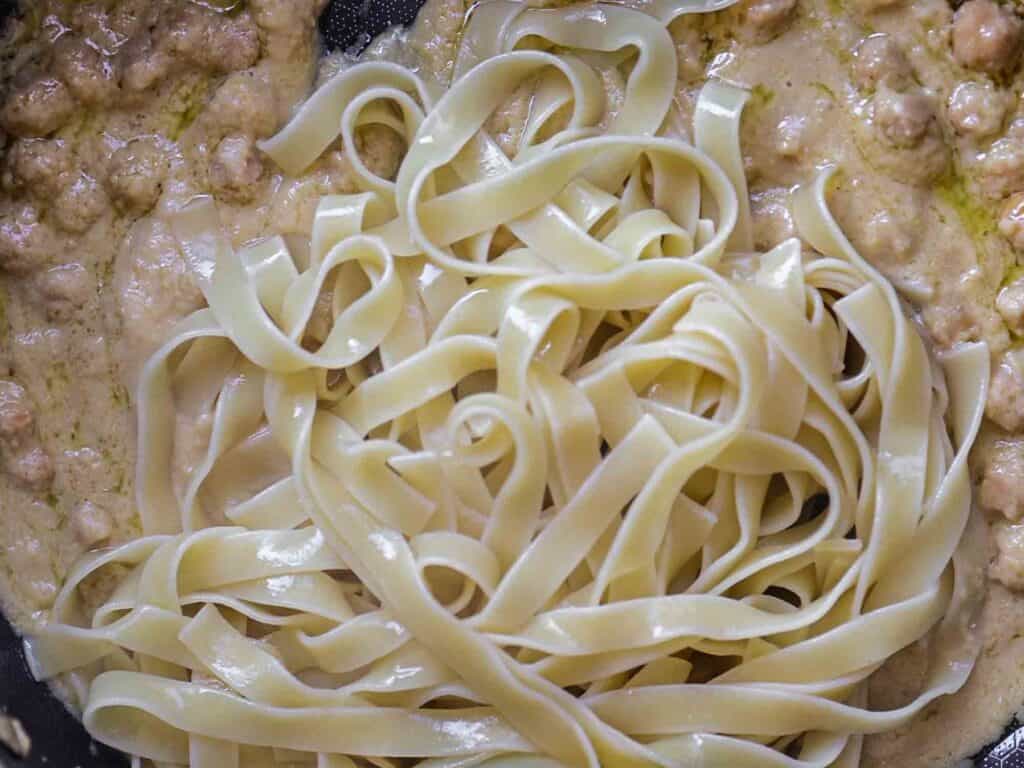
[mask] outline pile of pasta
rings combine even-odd
[[[144,536],[86,557],[68,577],[47,627],[26,642],[38,677],[68,674],[82,683],[84,725],[101,741],[153,762],[209,767],[270,765],[554,768],[558,766],[854,766],[865,734],[899,727],[935,698],[960,688],[973,665],[964,532],[970,529],[971,492],[966,457],[979,426],[989,370],[984,346],[968,344],[934,360],[887,282],[855,252],[827,210],[828,170],[793,193],[790,206],[801,237],[755,253],[738,133],[746,92],[713,80],[699,92],[690,133],[674,120],[677,61],[667,24],[680,13],[714,10],[729,3],[655,2],[637,11],[616,4],[543,11],[501,0],[476,6],[464,29],[450,87],[439,89],[397,64],[370,61],[347,68],[322,87],[262,150],[294,175],[340,142],[363,191],[322,198],[308,239],[274,237],[236,250],[222,232],[213,200],[197,199],[174,217],[174,232],[202,285],[208,306],[185,319],[146,366],[138,390],[137,500]],[[866,681],[891,655],[930,633],[933,663],[920,694],[900,710],[870,711]],[[365,125],[386,125],[408,147],[394,181],[376,176],[360,159],[356,135]],[[533,100],[517,144],[501,146],[487,131],[490,115],[527,83]],[[176,425],[206,420],[209,436],[187,473],[174,472]],[[116,568],[120,581],[96,610],[85,610],[81,588]]]

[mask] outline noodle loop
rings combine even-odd
[[[245,759],[326,767],[417,758],[422,766],[852,766],[858,762],[862,735],[894,728],[964,682],[974,660],[960,636],[965,610],[960,542],[971,514],[967,453],[979,428],[988,372],[986,348],[968,344],[934,362],[888,283],[854,251],[827,210],[828,170],[793,194],[792,208],[802,238],[754,254],[738,129],[746,93],[719,81],[706,84],[695,107],[694,144],[662,134],[675,92],[676,56],[664,23],[682,12],[714,11],[723,2],[653,3],[643,12],[609,4],[544,12],[501,0],[478,7],[465,28],[453,84],[443,94],[395,64],[363,63],[337,74],[263,150],[289,173],[299,173],[336,140],[356,159],[355,130],[376,122],[400,133],[408,149],[394,182],[353,161],[362,192],[323,198],[303,257],[277,237],[235,251],[220,231],[213,201],[199,199],[176,215],[173,229],[202,284],[208,307],[187,318],[147,364],[138,389],[138,502],[144,538],[86,558],[68,578],[47,628],[26,642],[39,677],[68,673],[84,685],[84,721],[95,738],[149,760],[216,768]],[[920,695],[899,710],[866,709],[866,680],[887,658],[929,633],[935,638],[935,664]],[[203,457],[180,488],[173,480],[175,413],[211,414],[214,427]],[[534,107],[511,157],[486,133],[487,119],[529,78],[537,82]],[[127,574],[103,605],[84,611],[79,587],[115,564]],[[329,331],[316,335],[310,318],[323,296],[331,303]],[[620,97],[604,93],[602,70],[627,77]]]

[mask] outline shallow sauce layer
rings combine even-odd
[[[202,305],[202,294],[168,230],[164,216],[197,194],[213,193],[236,245],[270,233],[306,233],[320,195],[356,191],[343,151],[331,150],[302,178],[285,178],[258,150],[254,142],[275,132],[314,84],[351,60],[339,54],[321,58],[314,24],[324,0],[251,0],[234,2],[45,0],[31,3],[10,30],[3,64],[7,91],[0,118],[6,137],[0,180],[0,279],[5,332],[0,341],[0,506],[0,604],[22,629],[42,622],[66,571],[82,552],[137,536],[133,502],[132,394],[142,363],[182,317]],[[1019,103],[1024,23],[1011,3],[970,0],[955,10],[944,0],[748,0],[722,13],[683,17],[671,28],[680,56],[676,128],[685,132],[699,85],[712,74],[748,86],[753,94],[744,117],[743,144],[758,247],[768,247],[794,234],[787,191],[829,162],[843,168],[831,202],[853,243],[896,284],[939,350],[966,340],[986,340],[993,354],[993,384],[985,433],[975,453],[981,567],[970,586],[978,593],[980,661],[964,691],[935,703],[909,728],[867,740],[865,764],[883,766],[945,765],[990,741],[1024,702],[1024,602],[1015,592],[1024,582],[1024,442],[1024,272],[1016,263],[1024,248],[1024,112]],[[444,83],[468,5],[461,0],[429,0],[411,32],[378,39],[367,55],[399,59]],[[915,691],[929,650],[923,641],[894,658],[873,680],[872,704],[886,708],[902,705]],[[363,159],[382,176],[395,170],[403,147],[385,128],[360,135]],[[529,86],[519,89],[488,126],[501,145],[513,146],[531,104]],[[204,448],[210,424],[183,420],[177,427],[177,471],[183,479]],[[607,82],[612,103],[618,84]]]

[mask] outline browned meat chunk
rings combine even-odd
[[[1003,207],[998,227],[1001,233],[1017,251],[1024,251],[1024,194],[1018,192],[1007,200]]]
[[[95,284],[89,273],[81,264],[72,263],[48,269],[37,277],[38,290],[45,304],[48,317],[53,320],[63,320],[69,318],[76,309],[84,305],[95,290]]]
[[[245,71],[229,75],[214,94],[201,119],[211,126],[211,132],[221,135],[236,133],[262,138],[272,135],[279,126],[278,106],[272,83],[255,72]]]
[[[990,136],[999,132],[1003,125],[1008,107],[1006,95],[987,83],[969,81],[959,84],[950,97],[948,110],[949,120],[958,134],[980,138]]]
[[[1024,278],[1020,278],[1003,287],[997,296],[996,307],[1009,329],[1015,334],[1024,335]]]
[[[154,140],[141,139],[130,143],[115,152],[111,159],[109,176],[107,182],[112,199],[121,209],[134,214],[144,213],[153,207],[161,194],[163,182],[168,169],[168,161],[164,151]]]
[[[39,220],[39,211],[30,205],[24,204],[15,208],[0,219],[0,269],[19,275],[25,275],[47,264],[57,252],[58,242],[54,232],[43,222]]]
[[[268,30],[277,31],[312,26],[327,0],[250,0],[248,6],[258,26]]]
[[[912,72],[910,66],[901,49],[888,34],[873,34],[861,41],[855,50],[852,67],[853,80],[859,88],[869,91],[876,89],[881,83],[895,89],[900,89],[910,82]]]
[[[992,74],[999,74],[1016,66],[1021,44],[1021,22],[1010,9],[1001,6],[992,0],[969,0],[959,8],[954,16],[952,35],[953,56],[962,66]]]
[[[874,118],[881,133],[893,146],[903,148],[914,147],[922,141],[935,117],[934,109],[930,98],[920,90],[900,93],[884,86],[876,94],[874,100]]]
[[[10,149],[8,160],[15,185],[24,189],[35,197],[42,199],[52,199],[62,188],[72,168],[73,160],[70,148],[64,140],[54,139],[23,139],[15,142]]]
[[[112,102],[118,91],[117,77],[113,63],[105,56],[84,41],[71,35],[66,35],[59,40],[54,49],[54,70],[65,83],[73,95],[83,104],[89,106],[102,106]]]
[[[46,136],[64,126],[71,118],[75,109],[75,102],[65,83],[59,79],[51,76],[39,76],[13,91],[6,102],[0,115],[0,121],[7,131],[18,136]]]
[[[1024,515],[1024,442],[1018,439],[1008,439],[994,442],[986,461],[983,480],[980,487],[980,502],[987,510],[1000,513],[1008,519],[1016,521]]]
[[[994,142],[980,159],[978,185],[987,196],[998,199],[1012,193],[1024,190],[1024,121],[1017,120],[1012,124],[1004,137]]]
[[[163,45],[167,51],[203,68],[222,73],[227,73],[248,67],[255,63],[259,54],[259,41],[257,27],[247,12],[236,16],[223,16],[191,4],[184,4],[170,19],[162,40]]]
[[[153,38],[149,33],[143,33],[132,38],[121,51],[123,65],[122,84],[129,92],[140,93],[154,86],[169,74],[174,63],[173,56],[155,45]]]
[[[793,16],[797,5],[796,0],[747,0],[745,20],[753,26],[759,35],[769,37],[774,36],[780,33]]]
[[[997,550],[996,557],[989,566],[989,576],[1012,589],[1019,589],[1024,588],[1024,525],[1010,523],[1006,521],[998,521],[993,525],[992,530]]]
[[[1017,348],[1006,351],[998,360],[994,367],[986,409],[986,413],[991,420],[1008,432],[1016,432],[1024,429],[1024,348]]]
[[[76,539],[87,548],[110,538],[113,528],[113,522],[111,514],[106,510],[89,501],[83,501],[72,510],[71,517],[72,526]]]
[[[97,181],[85,173],[78,173],[70,183],[66,185],[54,201],[53,213],[59,227],[66,231],[77,234],[87,231],[107,208],[108,198]]]
[[[54,467],[52,459],[42,447],[36,446],[8,458],[8,472],[24,486],[32,490],[39,491],[44,490],[51,485],[54,475]]]
[[[212,187],[218,197],[237,202],[245,202],[251,200],[254,196],[263,171],[262,161],[251,138],[239,135],[231,135],[221,140],[214,153],[210,166],[210,179]]]
[[[30,402],[26,392],[23,387],[13,381],[7,380],[0,380],[0,436],[7,440],[15,440],[31,430],[34,420]]]

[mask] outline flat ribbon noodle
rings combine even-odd
[[[965,681],[975,653],[965,633],[973,541],[967,454],[978,431],[989,378],[986,347],[969,343],[933,361],[890,285],[851,247],[826,207],[829,169],[794,192],[791,204],[801,238],[753,254],[738,127],[746,92],[711,80],[696,100],[694,146],[662,132],[675,90],[674,50],[665,25],[680,15],[723,9],[729,0],[657,0],[638,10],[612,4],[539,11],[514,0],[494,0],[470,12],[447,91],[392,63],[354,64],[324,85],[262,149],[288,173],[297,176],[337,139],[352,158],[358,193],[323,197],[301,254],[280,236],[232,249],[211,198],[198,199],[173,216],[172,227],[209,303],[182,322],[145,366],[138,389],[137,498],[144,536],[84,558],[69,575],[45,627],[25,642],[36,677],[70,674],[90,685],[80,703],[91,734],[142,759],[195,766],[306,764],[334,768],[416,759],[421,768],[714,765],[803,768],[857,765],[862,735],[897,727]],[[899,710],[869,710],[866,680],[888,657],[930,635],[936,657],[919,694]],[[407,148],[395,179],[377,177],[358,156],[357,130],[376,123],[396,132]],[[487,134],[488,117],[524,82],[535,83],[535,108],[512,146]],[[213,425],[199,462],[176,475],[175,418]],[[98,606],[88,603],[83,587],[114,573],[117,584]],[[310,322],[324,295],[331,296],[327,331]],[[606,93],[601,73],[623,82],[618,95]]]

